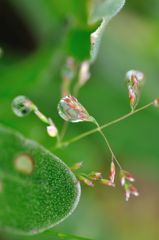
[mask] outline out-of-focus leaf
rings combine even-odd
[[[101,20],[101,23],[97,30],[91,34],[91,59],[92,61],[96,58],[99,48],[101,40],[105,27],[108,23],[121,9],[124,5],[125,4],[125,0],[92,0],[90,4],[90,11],[89,22],[92,23],[96,22]]]
[[[0,228],[8,230],[8,229],[18,233],[31,234],[41,232],[54,226],[62,221],[72,213],[76,207],[78,203],[80,195],[80,186],[72,172],[69,169],[61,160],[36,143],[26,139],[19,134],[2,126],[0,126],[0,167],[1,165],[0,174]]]
[[[90,16],[89,21],[91,22],[95,22],[102,19],[103,18],[110,20],[113,17],[119,12],[124,5],[125,4],[125,0],[93,0],[91,1],[90,10]]]
[[[45,240],[43,239],[52,240],[68,239],[70,240],[94,240],[91,238],[83,237],[78,235],[78,236],[73,234],[57,232],[58,231],[49,230],[37,235],[32,236],[28,236],[12,235],[14,234],[10,235],[8,234],[6,235],[8,240],[23,240],[21,239],[26,240]]]

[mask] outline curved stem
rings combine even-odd
[[[69,140],[62,143],[61,143],[60,147],[64,146],[68,146],[70,144],[80,140],[83,138],[84,138],[103,129],[115,124],[123,120],[128,118],[133,115],[143,110],[148,108],[154,104],[154,102],[150,102],[150,103],[142,107],[130,112],[127,114],[114,120],[96,128],[89,131],[83,133]]]
[[[103,132],[97,121],[95,120],[94,122],[98,128],[100,130],[98,130],[101,135],[103,138],[110,152],[111,152],[112,158],[113,159],[115,160],[121,171],[122,168],[114,153],[110,144],[107,138]]]
[[[60,141],[61,139],[61,142],[64,137],[67,131],[69,123],[65,121],[62,128],[60,135]]]

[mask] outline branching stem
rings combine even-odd
[[[78,141],[90,135],[102,130],[103,129],[115,124],[123,120],[128,118],[133,115],[144,110],[148,108],[154,104],[154,100],[153,102],[151,102],[147,104],[142,107],[130,112],[127,114],[114,120],[96,128],[89,131],[83,133],[69,140],[62,142],[59,147],[61,148],[62,147],[70,145],[70,144]]]

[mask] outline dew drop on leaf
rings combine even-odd
[[[17,96],[12,102],[12,109],[16,116],[17,115],[19,117],[23,117],[29,114],[33,109],[34,105],[27,97],[23,96]]]
[[[16,157],[14,164],[15,162],[15,169],[18,171],[27,175],[29,175],[33,172],[34,164],[33,159],[27,154],[23,153]]]

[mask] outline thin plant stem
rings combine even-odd
[[[69,123],[65,121],[64,123],[59,137],[60,137],[60,140],[61,142],[64,137],[67,131],[69,124]]]
[[[73,94],[73,96],[77,97],[79,93],[80,87],[79,82],[78,80],[74,87]]]
[[[99,131],[100,130],[101,130],[117,123],[123,120],[128,118],[133,115],[144,110],[148,108],[154,104],[154,102],[151,102],[147,104],[142,107],[130,112],[127,114],[114,120],[96,128],[83,133],[67,141],[62,142],[60,146],[60,147],[67,146],[72,143],[76,142],[86,137]]]
[[[96,120],[94,122],[98,128],[99,133],[100,133],[104,140],[112,156],[112,159],[115,160],[120,169],[122,170],[122,168],[114,153],[110,144],[107,138],[103,132],[100,126]]]

